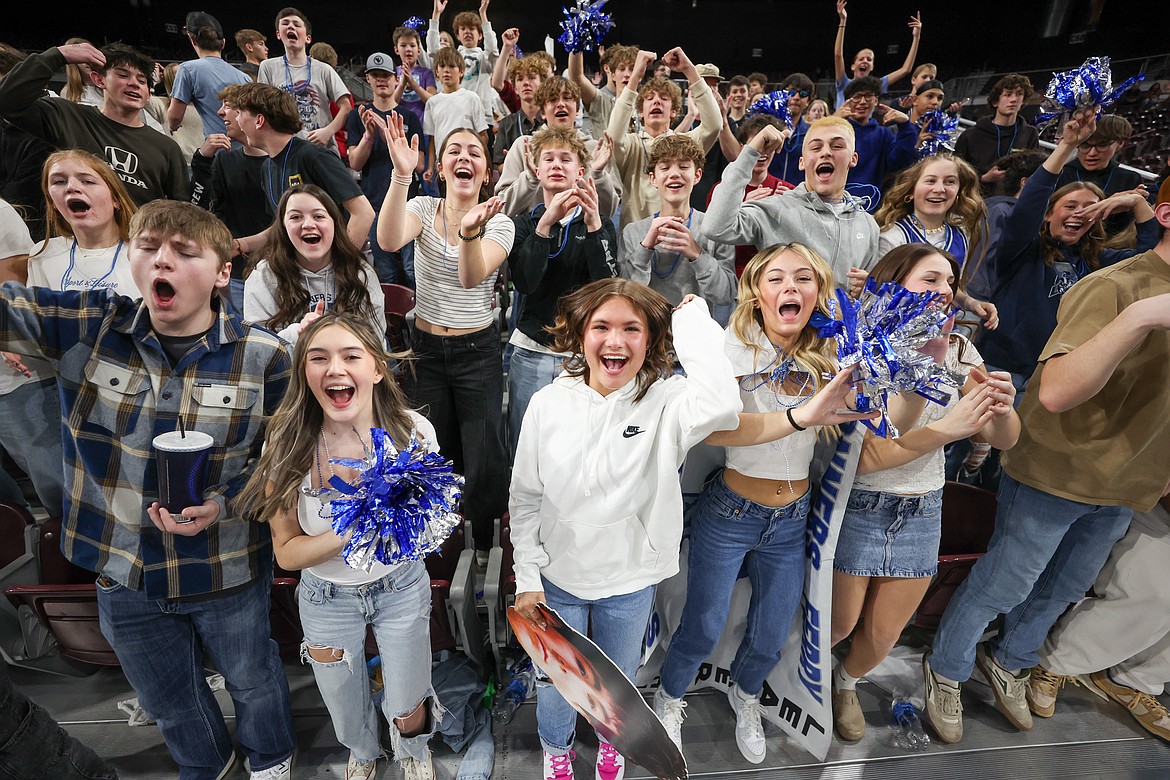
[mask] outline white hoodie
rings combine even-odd
[[[742,406],[735,377],[723,349],[723,331],[710,317],[706,303],[699,298],[673,314],[674,349],[687,374],[654,382],[643,399],[635,404],[636,379],[605,397],[588,386],[584,379],[561,376],[533,396],[523,422],[513,472],[509,505],[517,592],[542,591],[541,575],[579,598],[596,599],[635,592],[678,573],[683,514],[679,469],[689,449],[715,431],[736,428]]]

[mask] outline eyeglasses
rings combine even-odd
[[[858,93],[848,98],[848,101],[853,102],[864,102],[877,101],[878,96],[870,93]]]
[[[800,90],[795,90],[791,93],[795,96],[799,96],[801,98],[807,98],[811,95],[810,90],[806,89]]]
[[[1100,141],[1098,142],[1084,142],[1080,144],[1078,148],[1085,151],[1095,150],[1103,152],[1118,141]]]

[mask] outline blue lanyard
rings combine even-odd
[[[1103,186],[1101,186],[1101,190],[1108,196],[1109,195],[1108,188],[1112,178],[1119,166],[1115,166],[1110,172]],[[1078,182],[1082,181],[1080,171],[1074,168],[1075,175]]]
[[[70,275],[75,266],[75,255],[78,244],[76,239],[74,239],[71,246],[69,256],[69,264],[61,280],[59,289],[63,291],[68,290],[71,283]],[[89,283],[89,289],[96,290],[100,284],[114,272],[119,256],[125,242],[120,240],[117,245],[114,254],[113,259],[107,272],[97,279]],[[79,281],[78,286],[82,286]]]
[[[682,256],[681,251],[676,253],[670,267],[665,273],[659,272],[657,267],[658,253],[657,248],[653,252],[654,257],[652,258],[651,269],[655,276],[660,279],[667,279],[675,272],[681,260]],[[691,207],[685,224],[688,230],[690,229],[694,211]],[[661,212],[656,212],[651,219],[657,218]]]
[[[296,94],[298,90],[295,88],[292,77],[290,65],[286,55],[282,55],[283,60],[286,72],[286,84],[284,88],[291,93]],[[312,65],[312,57],[307,55],[306,57],[307,63],[307,74],[305,82],[305,87],[300,91],[306,91],[311,87]]]
[[[548,257],[551,259],[558,257],[564,250],[567,244],[569,235],[569,227],[572,223],[582,211],[582,207],[578,206],[568,221],[568,222],[561,226],[562,237],[559,249],[554,253],[549,253]],[[539,204],[530,211],[530,217],[536,218],[536,210],[541,208],[544,204]]]
[[[1013,126],[1013,133],[1012,138],[1006,151],[1001,151],[1001,130],[999,125],[995,124],[997,132],[997,151],[996,153],[997,159],[1011,152],[1018,133],[1019,124],[1018,120]]]

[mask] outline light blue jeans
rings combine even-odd
[[[361,586],[338,585],[303,570],[299,587],[299,607],[305,639],[301,655],[311,664],[320,693],[330,713],[337,737],[359,760],[369,761],[382,755],[378,719],[372,699],[366,666],[365,647],[367,625],[372,626],[383,662],[384,695],[381,708],[391,725],[390,734],[395,756],[423,759],[427,754],[427,745],[442,714],[431,686],[431,658],[429,628],[431,607],[430,581],[423,563],[416,561],[398,566],[383,578]],[[410,713],[428,696],[433,703],[427,730],[416,736],[402,738],[392,720]],[[319,647],[342,649],[342,659],[326,663],[311,658],[308,650]]]
[[[513,460],[515,456],[522,422],[532,397],[538,390],[552,383],[562,370],[563,357],[538,352],[515,346],[507,374],[508,392],[508,429],[509,451]]]
[[[558,613],[565,623],[590,638],[614,663],[629,680],[633,681],[638,668],[646,629],[651,613],[655,589],[651,586],[632,593],[593,600],[579,598],[556,586],[542,577],[546,603]],[[544,751],[554,755],[562,755],[570,751],[574,744],[577,713],[550,682],[537,682],[537,714],[538,734]]]
[[[0,442],[32,482],[40,501],[51,517],[63,514],[64,471],[61,436],[62,422],[57,381],[51,378],[37,382],[27,383],[0,397]],[[7,366],[1,366],[0,370],[11,371]]]
[[[1083,598],[1102,568],[1115,542],[1125,534],[1133,512],[1128,507],[1091,505],[1068,500],[1022,484],[1004,473],[1000,485],[995,529],[986,553],[978,560],[949,603],[935,637],[930,662],[933,672],[958,682],[967,681],[972,672],[977,644],[987,625],[1001,613],[1005,614],[1004,629],[990,644],[992,655],[1007,670],[1030,668],[1039,662],[1038,651],[1054,623],[1069,605]]]

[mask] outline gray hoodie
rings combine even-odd
[[[275,297],[277,281],[266,260],[261,260],[245,282],[244,299],[244,316],[246,320],[266,327],[270,318],[276,314],[278,307]],[[327,309],[332,307],[336,296],[336,280],[331,263],[316,273],[300,267],[302,282],[310,297],[310,303],[306,314],[324,299]],[[379,334],[386,334],[385,308],[385,297],[375,271],[363,262],[362,272],[369,296],[373,317],[371,324]],[[276,334],[295,346],[301,328],[299,322],[294,322]]]
[[[686,294],[693,293],[705,299],[713,312],[718,307],[734,306],[737,290],[735,271],[735,252],[733,247],[703,239],[704,215],[702,211],[692,210],[690,229],[703,252],[692,262],[671,252],[657,252],[642,245],[653,220],[653,216],[628,224],[623,231],[619,248],[619,263],[622,276],[646,284],[661,293],[673,305],[678,305]]]
[[[831,267],[836,285],[847,289],[846,274],[853,266],[869,271],[878,261],[879,229],[874,219],[859,206],[847,202],[839,213],[802,183],[793,190],[756,201],[743,202],[743,193],[750,179],[753,166],[761,154],[746,145],[736,160],[725,168],[719,187],[714,190],[702,227],[704,237],[716,242],[732,244],[753,244],[762,249],[780,244],[797,242],[807,245],[823,257]]]

